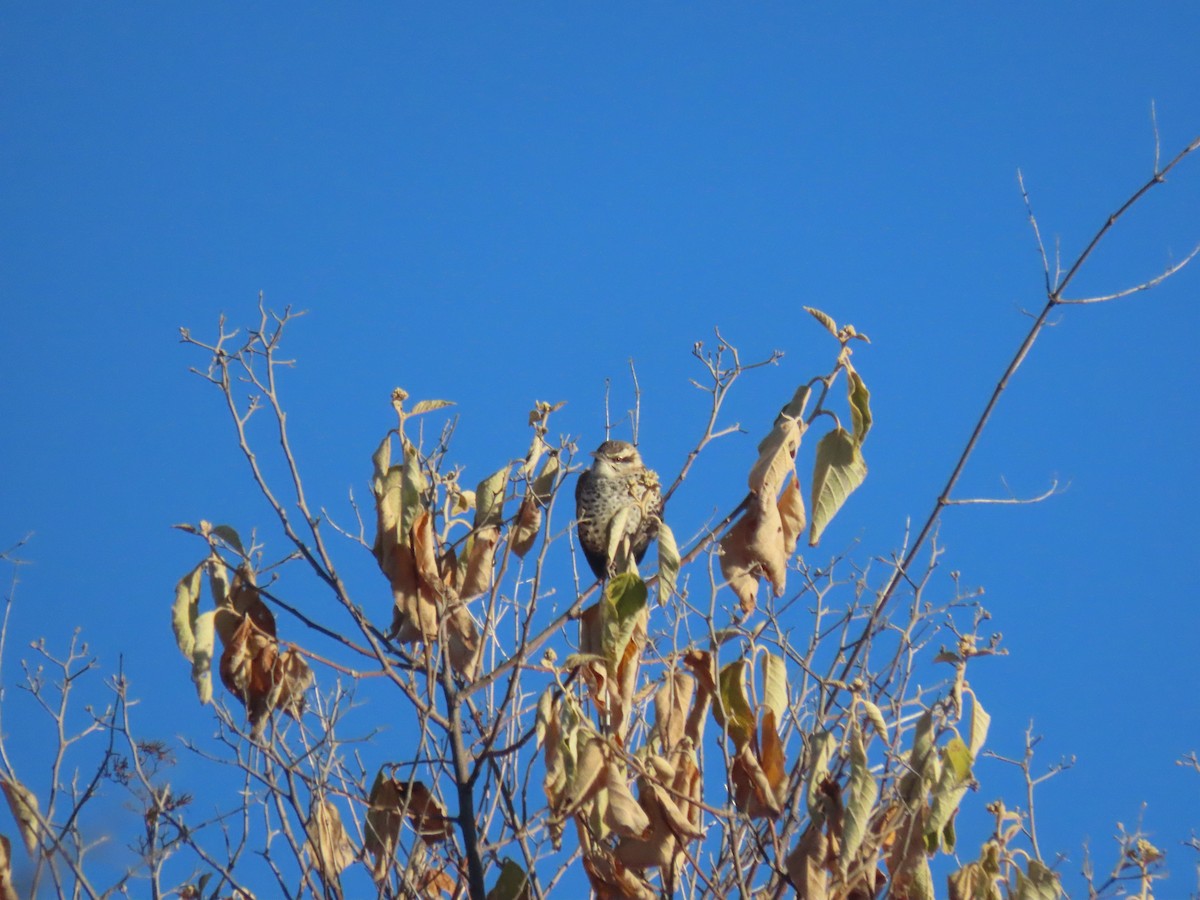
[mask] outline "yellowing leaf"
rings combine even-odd
[[[727,664],[719,671],[717,701],[713,706],[714,717],[735,745],[739,749],[749,742],[755,729],[755,717],[747,698],[745,680],[745,659],[738,659]]]
[[[768,653],[764,653],[761,657],[761,662],[763,682],[762,705],[773,712],[777,723],[781,721],[789,705],[788,686],[786,665],[783,657]]]
[[[809,749],[810,760],[806,781],[806,792],[807,806],[813,822],[822,822],[825,817],[825,808],[822,798],[822,786],[829,773],[829,766],[835,746],[833,735],[827,731],[820,731],[812,736]]]
[[[816,546],[824,530],[852,492],[862,484],[867,474],[867,468],[857,441],[852,434],[839,427],[825,435],[818,444],[814,469],[812,492],[812,519],[809,544]]]
[[[208,704],[212,698],[212,688],[211,671],[215,640],[214,629],[214,620],[217,610],[210,610],[198,616],[195,625],[195,638],[192,650],[192,679],[195,684],[199,700],[202,705]]]
[[[889,740],[888,733],[888,728],[881,709],[874,703],[868,700],[860,698],[860,702],[867,715],[868,719],[886,744]]]
[[[499,526],[503,521],[503,505],[509,468],[505,466],[481,482],[476,489],[476,510],[474,522],[476,529],[491,526]]]
[[[610,668],[614,671],[622,659],[640,614],[646,608],[647,592],[645,584],[635,573],[623,573],[610,579],[606,587],[601,605],[601,652],[609,663]]]
[[[820,310],[806,306],[802,307],[819,322],[836,338],[838,337],[838,327],[833,319],[828,315]]]
[[[31,857],[35,856],[40,843],[41,823],[37,797],[16,779],[1,778],[0,784],[27,851]]]
[[[849,731],[850,776],[847,785],[842,844],[839,857],[839,866],[844,878],[853,865],[867,833],[869,820],[880,790],[870,771],[862,736],[856,719],[852,719]]]
[[[658,524],[657,537],[659,570],[658,575],[658,601],[660,605],[666,602],[677,590],[677,582],[681,564],[681,557],[672,531],[661,519]]]
[[[1063,896],[1058,875],[1047,866],[1035,859],[1030,859],[1027,864],[1028,874],[1017,871],[1017,887],[1015,900],[1058,900]]]
[[[848,397],[851,410],[854,437],[860,445],[864,442],[872,424],[872,416],[869,403],[870,394],[861,377],[854,368],[847,363],[848,385]]]
[[[943,760],[952,768],[956,781],[960,782],[968,780],[971,776],[971,766],[973,759],[972,753],[960,738],[954,737],[949,740],[943,749]]]
[[[972,715],[970,729],[970,737],[969,752],[972,759],[977,758],[985,742],[990,725],[990,716],[981,705],[976,694],[972,690]]]
[[[195,637],[194,631],[198,614],[201,578],[205,563],[201,563],[179,581],[176,587],[174,604],[172,610],[172,624],[177,644],[182,654],[191,662]]]
[[[402,484],[400,496],[400,517],[396,532],[401,536],[408,535],[422,509],[421,495],[427,489],[427,483],[421,468],[420,460],[417,450],[410,446],[405,451],[405,457],[402,469]]]
[[[440,400],[423,400],[417,402],[407,414],[409,416],[415,416],[455,405],[454,401]]]

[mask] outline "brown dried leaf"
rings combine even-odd
[[[797,891],[797,895],[805,900],[825,900],[828,896],[828,877],[827,872],[828,840],[819,825],[811,824],[805,830],[796,846],[785,860],[790,882]]]
[[[274,616],[262,600],[255,582],[255,573],[249,565],[244,563],[236,570],[232,586],[229,593],[230,604],[235,612],[249,615],[259,630],[272,637],[276,636],[276,625]]]
[[[369,796],[366,820],[364,848],[374,856],[373,874],[377,882],[382,881],[386,876],[397,846],[402,819],[400,791],[396,780],[385,775],[383,768],[378,772]]]
[[[605,780],[607,761],[606,744],[599,736],[593,735],[586,738],[580,748],[570,789],[562,799],[561,811],[563,815],[572,814],[594,797],[597,792],[605,787]]]
[[[579,618],[580,627],[579,656],[585,658],[579,668],[581,676],[588,687],[593,702],[601,713],[607,713],[610,705],[609,696],[609,668],[603,654],[603,624],[601,604],[597,603],[584,609]]]
[[[655,713],[654,732],[664,753],[672,753],[684,736],[687,719],[687,711],[695,691],[695,680],[682,671],[676,671],[668,674],[664,682],[656,692],[654,701]]]
[[[781,417],[771,431],[759,446],[759,456],[751,470],[748,479],[749,489],[756,494],[769,495],[773,498],[789,472],[794,468],[794,460],[803,432],[803,423],[786,417]]]
[[[466,570],[461,591],[461,599],[467,600],[481,595],[490,590],[492,584],[495,549],[500,537],[500,530],[498,526],[492,525],[477,530],[472,538]]]
[[[474,680],[478,672],[478,651],[480,643],[478,630],[468,609],[463,605],[456,605],[446,620],[446,646],[452,668],[469,682]]]
[[[443,585],[437,562],[437,541],[433,527],[433,518],[429,510],[422,510],[413,525],[411,533],[411,544],[420,585],[434,597],[442,594]]]
[[[777,504],[783,529],[785,553],[789,559],[796,551],[800,537],[806,528],[807,520],[804,500],[799,484],[798,476],[793,472],[793,476],[787,482]]]
[[[734,786],[734,805],[752,819],[765,817],[775,819],[782,813],[769,777],[764,770],[751,745],[748,743],[740,747],[731,765],[730,776]]]
[[[444,807],[423,782],[418,780],[410,782],[396,780],[400,804],[416,833],[426,842],[430,844],[440,843],[453,837],[454,829],[453,823],[448,817]]]
[[[607,798],[607,803],[605,807],[604,822],[610,831],[620,836],[635,837],[643,837],[651,825],[645,811],[634,798],[622,770],[616,763],[609,761],[605,767],[605,783]]]
[[[760,729],[761,744],[759,755],[763,771],[771,790],[771,795],[777,807],[781,801],[787,785],[786,761],[782,742],[777,729],[775,712],[767,708],[763,713]]]
[[[779,510],[773,496],[765,495],[753,501],[747,515],[753,514],[753,526],[748,549],[752,559],[760,566],[763,573],[771,584],[775,596],[782,596],[786,588],[786,568],[789,555],[786,551],[783,526]]]
[[[720,563],[722,574],[738,598],[740,607],[743,613],[748,614],[755,609],[758,583],[761,572],[750,551],[750,541],[753,535],[754,524],[748,512],[742,516],[738,521],[720,540]]]
[[[524,498],[519,509],[517,519],[511,530],[510,543],[513,553],[522,559],[533,546],[540,531],[542,520],[542,510],[534,496],[530,494]]]
[[[582,862],[594,894],[597,900],[657,900],[659,894],[655,891],[643,880],[634,874],[618,860],[612,858],[600,851],[582,856]]]
[[[305,694],[314,681],[314,676],[304,657],[294,648],[287,648],[276,660],[273,674],[274,686],[271,697],[271,706],[298,720],[305,705]]]
[[[328,799],[321,800],[314,797],[306,826],[307,839],[305,847],[306,854],[314,861],[323,881],[328,885],[338,885],[340,873],[355,861],[356,855],[354,846],[346,832],[336,805]]]

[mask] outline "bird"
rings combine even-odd
[[[624,440],[607,440],[590,454],[594,459],[593,464],[578,477],[575,494],[578,537],[586,558],[598,580],[607,579],[619,562],[621,571],[629,567],[627,561],[630,555],[635,562],[641,562],[657,532],[663,506],[661,487],[657,473],[645,466],[636,448]],[[612,527],[620,517],[623,522],[623,535],[612,535]]]

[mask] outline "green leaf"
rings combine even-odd
[[[810,546],[816,546],[824,530],[852,492],[862,484],[867,474],[867,468],[857,441],[852,434],[839,427],[824,436],[817,446],[812,489],[812,520],[810,528]]]
[[[951,739],[943,749],[941,773],[932,793],[931,811],[925,827],[926,848],[933,852],[940,841],[946,845],[947,853],[952,851],[953,831],[945,831],[965,794],[971,778],[971,755],[964,742],[958,737]]]
[[[492,525],[499,526],[503,521],[503,504],[509,469],[507,465],[480,482],[476,490],[476,508],[474,522],[476,529]]]
[[[607,584],[601,607],[601,646],[602,652],[613,671],[619,666],[635,627],[639,615],[646,606],[648,593],[645,583],[634,573],[627,572],[613,577]]]
[[[172,611],[172,624],[177,644],[182,654],[191,662],[195,638],[195,630],[199,603],[201,579],[205,563],[200,563],[177,583]]]
[[[659,571],[658,576],[658,601],[660,605],[665,603],[677,590],[677,581],[681,566],[681,557],[672,530],[660,519],[658,527],[657,538]]]
[[[527,900],[530,896],[530,884],[528,875],[522,867],[510,858],[505,858],[502,865],[500,875],[495,885],[486,895],[486,900]]]
[[[210,610],[197,617],[194,629],[195,638],[191,655],[192,667],[192,679],[196,687],[199,700],[202,705],[207,705],[212,700],[212,686],[211,671],[214,648],[214,621],[217,610]]]
[[[835,321],[827,314],[819,310],[812,307],[805,306],[803,308],[827,329],[835,338],[839,338],[838,327]]]
[[[1061,888],[1057,874],[1050,869],[1046,865],[1035,859],[1030,859],[1028,863],[1028,875],[1017,871],[1017,883],[1016,900],[1059,900],[1062,896]]]
[[[722,667],[718,675],[718,702],[713,705],[714,716],[739,750],[751,739],[755,726],[755,718],[747,697],[745,681],[746,659],[737,659]]]
[[[821,788],[829,769],[829,765],[835,745],[833,735],[827,731],[821,731],[812,736],[809,750],[812,759],[807,776],[806,799],[810,816],[814,822],[822,822],[825,817],[825,807]]]
[[[422,509],[421,496],[427,486],[426,481],[421,469],[419,456],[415,447],[409,447],[405,452],[405,458],[402,469],[402,484],[400,498],[400,516],[398,538],[400,542],[407,541],[408,536]]]
[[[932,763],[936,758],[933,753],[934,745],[932,709],[926,709],[916,724],[913,739],[913,746],[908,758],[909,770],[902,778],[899,789],[902,798],[910,805],[916,803],[924,794],[924,783]]]
[[[860,446],[865,440],[873,421],[869,403],[870,394],[861,377],[854,368],[847,363],[848,381],[848,398],[850,406],[853,426],[853,434]]]
[[[782,657],[768,653],[764,653],[761,658],[763,683],[762,702],[765,707],[775,713],[776,722],[781,722],[789,704],[787,673],[785,661]]]
[[[231,526],[223,524],[212,527],[212,533],[219,537],[242,557],[247,556],[239,536],[236,530]]]
[[[846,793],[845,817],[843,827],[843,842],[839,859],[839,869],[845,875],[853,864],[867,832],[869,820],[878,796],[879,789],[871,773],[860,729],[856,720],[851,719],[849,746],[850,772]]]
[[[958,782],[969,780],[971,776],[971,765],[974,757],[966,744],[957,736],[948,741],[942,752],[943,761],[949,764]]]

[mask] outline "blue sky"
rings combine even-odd
[[[1200,10],[1190,4],[937,4],[877,6],[550,4],[518,5],[25,5],[0,11],[0,196],[0,381],[0,545],[30,533],[9,654],[37,633],[61,643],[77,624],[109,668],[122,653],[145,717],[168,735],[207,728],[167,628],[172,587],[199,550],[169,525],[201,519],[267,526],[214,393],[186,370],[204,361],[177,342],[179,325],[207,338],[222,311],[236,324],[252,324],[256,297],[310,311],[289,336],[298,365],[285,384],[302,463],[321,505],[344,510],[347,487],[365,496],[370,453],[392,421],[390,388],[459,401],[459,457],[479,478],[525,447],[525,414],[535,399],[569,400],[556,425],[589,446],[602,438],[604,379],[627,392],[626,360],[635,358],[643,391],[642,451],[654,467],[674,474],[703,423],[690,348],[717,327],[751,359],[784,349],[784,363],[748,380],[727,413],[752,433],[731,439],[698,468],[681,532],[737,497],[759,428],[828,357],[828,339],[800,309],[813,304],[872,336],[854,357],[874,396],[869,478],[816,552],[884,553],[901,540],[906,517],[923,518],[1041,298],[1041,269],[1015,180],[1022,169],[1044,234],[1072,258],[1111,211],[1152,173],[1154,102],[1165,156],[1200,134]],[[993,713],[992,748],[1016,754],[1026,722],[1034,720],[1044,763],[1075,753],[1078,765],[1046,787],[1039,814],[1043,847],[1067,852],[1074,873],[1087,836],[1103,861],[1106,836],[1140,815],[1187,886],[1192,861],[1178,845],[1199,822],[1200,781],[1172,763],[1200,743],[1194,583],[1200,491],[1195,475],[1200,269],[1143,296],[1065,312],[1042,338],[1006,397],[964,479],[964,494],[1039,493],[1056,477],[1070,489],[1040,506],[952,509],[942,525],[947,564],[984,588],[1010,656],[980,663],[971,679]],[[1151,276],[1200,242],[1200,159],[1191,160],[1118,227],[1079,279],[1079,291],[1108,292]],[[994,766],[976,807],[1008,782]],[[24,742],[24,723],[7,718],[8,741]]]

